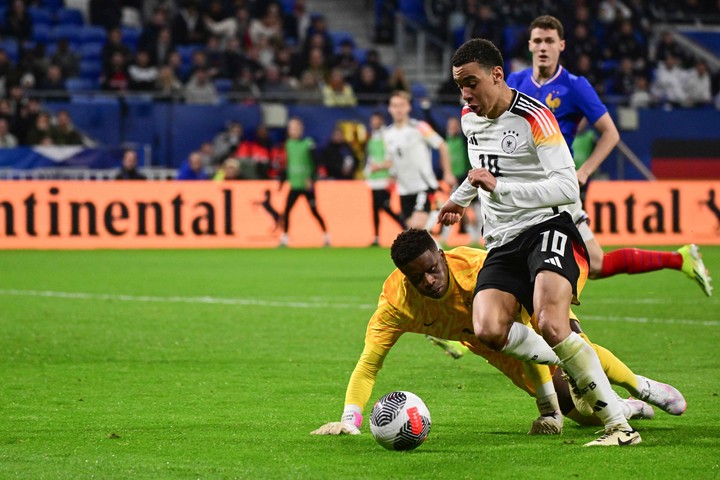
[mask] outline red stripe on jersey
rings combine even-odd
[[[465,115],[465,114],[472,113],[472,111],[469,107],[468,105],[464,105],[461,112],[461,117]]]

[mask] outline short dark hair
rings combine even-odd
[[[452,58],[452,63],[453,67],[459,67],[466,64],[474,62],[478,63],[482,68],[490,69],[496,66],[504,67],[504,63],[502,55],[498,48],[489,40],[476,38],[478,39],[472,39],[466,42],[458,48]]]
[[[543,15],[534,19],[531,23],[528,28],[528,34],[530,34],[533,29],[537,28],[545,30],[556,30],[560,39],[564,39],[564,29],[562,24],[560,20],[554,16],[548,15]]]
[[[400,268],[410,263],[426,252],[438,249],[437,245],[435,241],[427,230],[411,228],[411,229],[401,232],[396,238],[391,247],[391,257],[396,267]]]

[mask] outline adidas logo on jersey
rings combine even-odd
[[[558,256],[544,260],[545,263],[549,263],[556,266],[557,267],[562,269],[562,265]]]

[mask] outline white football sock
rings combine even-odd
[[[596,415],[602,420],[606,427],[619,426],[630,428],[615,394],[603,370],[597,355],[590,345],[586,342],[574,331],[569,336],[553,348],[562,362],[564,370],[572,377],[583,397],[593,408]]]
[[[502,352],[523,361],[548,365],[559,365],[559,358],[545,340],[533,330],[525,325],[514,321],[511,326],[506,345],[503,347]]]

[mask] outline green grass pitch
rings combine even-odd
[[[709,299],[679,271],[623,276],[588,283],[577,311],[590,338],[612,350],[638,373],[673,384],[686,395],[689,410],[679,418],[657,411],[655,420],[633,422],[643,436],[643,443],[630,449],[585,449],[582,444],[596,437],[594,428],[580,427],[568,420],[562,437],[529,437],[526,433],[536,413],[534,402],[480,358],[470,355],[454,362],[419,335],[404,335],[387,360],[367,408],[363,434],[357,437],[317,437],[308,434],[323,423],[340,419],[346,382],[362,349],[365,328],[384,280],[392,268],[388,249],[218,250],[217,251],[0,251],[0,479],[720,478],[720,291]],[[424,398],[434,420],[425,445],[412,452],[389,452],[377,445],[369,434],[367,412],[377,398],[392,390],[409,390]],[[720,247],[702,247],[706,263],[720,281]]]

